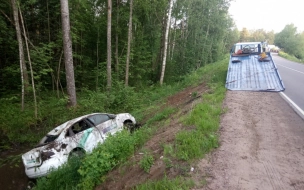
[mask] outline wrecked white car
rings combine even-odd
[[[123,130],[124,126],[129,128],[136,124],[135,118],[128,113],[123,113],[115,115],[114,114],[98,113],[94,113],[88,115],[82,116],[66,122],[57,127],[48,133],[39,143],[36,148],[22,155],[23,163],[25,167],[25,173],[30,178],[36,178],[47,175],[52,169],[55,169],[66,162],[71,155],[85,152],[90,153],[99,143],[103,143],[109,134],[114,134],[119,131]]]

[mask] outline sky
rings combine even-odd
[[[274,30],[275,33],[281,32],[287,24],[293,23],[296,28],[297,26],[298,32],[304,32],[304,0],[233,0],[229,9],[229,12],[236,24],[238,29],[241,30],[245,27],[249,30],[264,29],[265,31],[269,31]]]

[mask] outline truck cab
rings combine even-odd
[[[263,52],[269,52],[266,50],[268,50],[267,46],[268,46],[266,42],[240,42],[242,43],[238,43],[234,44],[234,45],[231,50],[231,53],[235,55],[246,54],[261,54]]]

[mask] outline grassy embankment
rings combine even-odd
[[[280,56],[291,61],[298,62],[298,63],[302,63],[303,65],[304,61],[304,60],[301,60],[297,58],[294,56],[288,54],[282,51],[280,51],[279,53],[279,57]]]
[[[225,60],[215,63],[210,64],[194,72],[182,81],[173,85],[165,85],[161,87],[155,86],[136,93],[133,88],[125,88],[120,84],[116,85],[110,97],[106,95],[89,91],[83,91],[78,94],[78,107],[73,109],[68,109],[64,107],[66,99],[59,99],[50,97],[39,100],[39,118],[38,122],[31,117],[32,111],[30,107],[23,113],[18,116],[12,123],[8,123],[4,118],[13,119],[19,109],[15,98],[5,99],[0,100],[7,106],[12,108],[10,112],[3,111],[4,115],[0,116],[0,120],[5,127],[1,126],[1,130],[5,131],[9,141],[15,138],[15,143],[35,142],[53,127],[67,120],[83,114],[94,112],[108,112],[112,113],[123,112],[131,112],[139,122],[144,118],[157,110],[167,97],[188,86],[196,85],[204,81],[208,84],[210,90],[208,94],[203,94],[203,101],[197,105],[189,114],[181,119],[185,126],[195,126],[195,129],[180,131],[176,136],[174,143],[164,145],[164,156],[169,163],[171,158],[189,162],[202,157],[208,152],[218,146],[218,139],[217,132],[222,111],[221,106],[225,93],[224,86],[228,62],[227,58]],[[159,126],[166,124],[166,120],[170,115],[178,112],[178,109],[168,107],[150,118],[143,127],[136,131],[131,135],[127,132],[123,132],[107,139],[105,143],[94,150],[92,154],[86,156],[82,161],[77,160],[72,160],[57,170],[53,172],[46,178],[42,178],[38,180],[35,189],[91,189],[96,185],[102,183],[105,179],[107,172],[119,165],[123,163],[153,135]],[[179,177],[175,179],[165,179],[155,182],[151,181],[136,187],[136,189],[173,189],[177,186],[183,189],[188,189],[194,185],[190,180]],[[143,169],[148,170],[154,162],[152,158],[146,155],[140,163]],[[7,131],[14,123],[16,128],[11,131]],[[29,132],[22,137],[18,134],[21,132]],[[8,148],[9,144],[1,144],[4,148]],[[30,135],[34,132],[38,132],[38,135]],[[15,104],[8,104],[15,101]]]

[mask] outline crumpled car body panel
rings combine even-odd
[[[55,169],[67,162],[69,155],[76,150],[81,150],[90,153],[100,143],[101,145],[110,134],[112,135],[124,129],[124,122],[131,122],[136,125],[135,118],[128,113],[115,114],[97,113],[86,115],[73,119],[62,124],[50,131],[39,143],[37,147],[22,155],[22,160],[25,167],[25,173],[30,178],[38,178],[46,175],[53,169]]]

